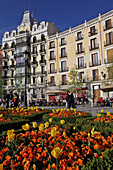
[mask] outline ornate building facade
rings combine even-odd
[[[101,15],[92,20],[86,21],[82,24],[75,27],[62,32],[58,32],[58,30],[53,23],[44,22],[44,21],[40,23],[34,19],[31,15],[29,11],[26,11],[23,16],[22,23],[17,27],[17,31],[13,30],[11,33],[7,32],[4,34],[2,42],[3,56],[3,75],[6,85],[4,90],[15,90],[15,88],[20,89],[20,95],[24,97],[25,81],[26,85],[28,97],[42,98],[46,98],[49,100],[56,97],[60,94],[65,98],[65,90],[69,87],[67,84],[67,79],[69,82],[69,78],[68,74],[75,65],[78,72],[78,78],[83,84],[83,89],[87,97],[95,103],[99,97],[113,97],[113,86],[110,73],[113,60],[113,11],[109,11],[108,13]],[[21,74],[22,79],[22,83],[17,87],[19,80]],[[80,98],[82,97],[78,92],[76,97]],[[25,80],[26,77],[27,83]]]

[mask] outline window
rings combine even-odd
[[[107,51],[107,63],[113,63],[113,48],[108,50]]]
[[[108,69],[109,79],[113,79],[113,67],[108,67]]]
[[[36,27],[34,27],[34,31],[36,31]]]
[[[111,19],[110,19],[106,21],[105,22],[105,29],[107,29],[111,28]]]
[[[98,69],[96,69],[92,71],[93,75],[92,73],[93,77],[93,81],[99,80]]]
[[[65,45],[66,43],[66,42],[65,38],[61,38],[61,45]]]
[[[41,72],[43,75],[45,71],[45,67],[43,66],[41,66]]]
[[[37,40],[36,37],[33,37],[33,43],[36,43]]]
[[[77,40],[83,39],[82,38],[82,32],[81,31],[77,33]]]
[[[11,80],[11,86],[15,85],[14,84],[14,80]]]
[[[36,79],[37,78],[33,77],[33,84],[36,84]]]
[[[8,38],[8,34],[6,34],[6,38]]]
[[[79,57],[78,60],[78,68],[84,67],[84,57]]]
[[[92,65],[97,65],[98,63],[98,55],[99,54],[95,53],[93,54],[92,55]]]
[[[14,55],[14,51],[12,51],[12,55]]]
[[[79,72],[79,80],[83,80],[84,78],[84,72]]]
[[[50,84],[54,84],[55,82],[55,78],[56,77],[52,76],[50,78]]]
[[[33,62],[37,61],[36,60],[36,57],[33,57]]]
[[[45,45],[41,45],[40,49],[42,49],[39,51],[44,52],[45,50]]]
[[[90,28],[90,34],[89,35],[91,36],[96,34],[95,26],[94,26]]]
[[[104,45],[108,45],[113,43],[113,32],[110,32],[106,34],[106,44]]]
[[[66,75],[62,75],[62,85],[66,85],[67,84],[66,81]]]
[[[61,72],[66,71],[67,71],[67,62],[65,61],[61,61]]]
[[[14,66],[14,60],[12,60],[12,66]]]
[[[15,37],[15,32],[13,32],[13,37]]]
[[[56,64],[52,63],[50,65],[50,73],[54,73],[55,71],[55,65]]]
[[[12,70],[11,76],[14,77],[14,70]]]
[[[54,41],[50,42],[50,48],[54,48],[55,46]]]
[[[41,83],[44,83],[44,77],[42,75],[41,79]]]
[[[44,55],[41,55],[41,61],[44,61]]]
[[[97,42],[97,38],[92,39],[90,40],[91,46],[90,50],[91,49],[99,48],[98,47]]]
[[[50,51],[50,59],[55,59],[54,51]]]
[[[78,43],[77,46],[77,51],[78,53],[83,52],[83,43]]]
[[[67,56],[66,51],[66,49],[65,48],[61,48],[61,57],[66,57]]]
[[[36,73],[36,67],[33,67],[33,75],[37,74]]]
[[[33,54],[37,54],[37,47],[35,45],[33,48]]]

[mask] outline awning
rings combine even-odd
[[[64,93],[65,91],[56,90],[52,91],[54,90],[49,91],[49,90],[43,93],[44,94],[54,94],[52,95],[57,94]]]
[[[107,86],[104,86],[100,89],[105,92],[113,91],[113,85],[109,86],[111,85]]]
[[[87,90],[87,87],[82,87],[80,88],[76,88],[76,90]]]

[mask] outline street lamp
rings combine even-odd
[[[28,56],[29,53],[26,49],[24,53],[25,59],[25,87],[24,100],[24,106],[28,107],[27,106],[27,89],[26,91],[27,85],[26,87],[27,83],[27,70]]]
[[[106,76],[105,72],[104,74],[103,72],[102,70],[101,74],[105,81]]]

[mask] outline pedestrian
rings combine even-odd
[[[71,91],[71,104],[72,108],[76,108],[74,98],[73,91]]]
[[[85,95],[83,93],[83,108],[84,106],[85,102],[84,104],[85,100]]]
[[[11,91],[9,89],[9,92],[6,96],[6,108],[8,108],[12,106],[13,99],[13,95]]]
[[[14,93],[14,101],[13,99],[14,103],[14,107],[18,107],[18,99],[19,101],[17,93]]]
[[[69,109],[71,106],[71,95],[70,91],[67,91],[66,102],[67,100],[67,108]]]

